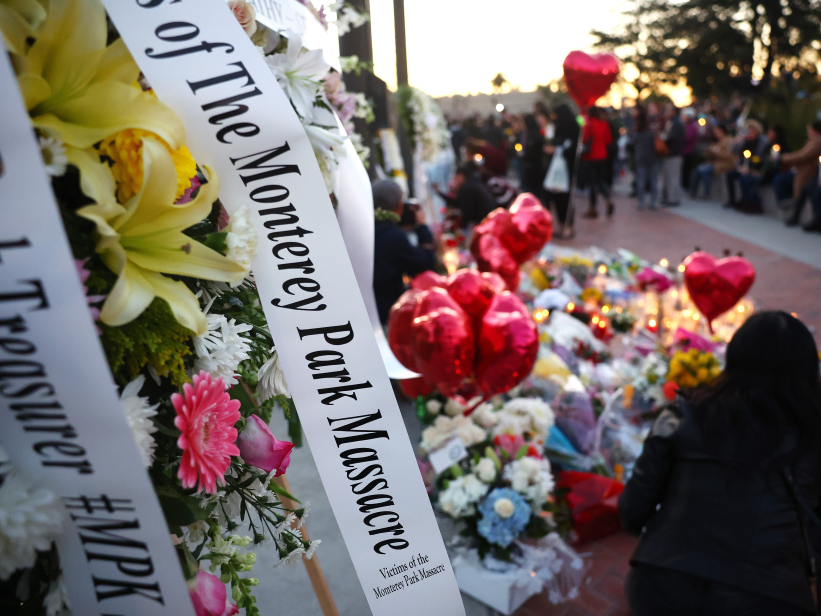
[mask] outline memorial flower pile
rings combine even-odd
[[[40,146],[89,305],[129,426],[162,505],[198,614],[259,614],[252,592],[257,580],[241,575],[252,570],[255,560],[253,546],[265,540],[274,544],[282,563],[312,556],[319,541],[305,541],[299,528],[309,505],[286,509],[278,495],[291,496],[274,480],[288,469],[293,443],[274,437],[267,425],[277,402],[286,411],[298,439],[298,422],[250,270],[258,244],[247,205],[229,215],[220,202],[220,179],[213,169],[199,164],[188,151],[182,122],[150,89],[124,44],[108,22],[100,0],[52,0],[48,3],[22,1],[0,6],[0,27]],[[60,534],[64,513],[54,494],[28,482],[23,471],[3,466],[0,481],[0,574],[2,601],[22,603],[33,613],[70,614],[53,540]],[[313,55],[304,53],[294,36],[271,65],[305,116],[310,119],[328,67]],[[332,151],[344,139],[329,128],[315,127],[315,147]],[[239,1],[231,6],[249,34],[254,34],[253,9]]]
[[[501,404],[486,403],[479,406],[469,415],[463,414],[468,408],[454,398],[443,402],[435,397],[424,402],[426,417],[433,423],[423,431],[420,449],[423,454],[422,463],[454,437],[459,438],[469,454],[457,463],[441,471],[434,481],[433,497],[441,511],[462,523],[465,528],[463,535],[470,537],[482,557],[489,553],[504,560],[510,560],[515,549],[514,540],[545,537],[553,528],[550,522],[550,496],[553,486],[550,464],[541,454],[544,441],[553,422],[553,414],[549,405],[539,399],[515,398]]]

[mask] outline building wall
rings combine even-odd
[[[539,93],[535,91],[527,92],[514,90],[509,92],[494,94],[455,95],[447,97],[441,97],[435,99],[445,114],[449,116],[464,117],[477,113],[484,116],[496,112],[496,106],[499,102],[504,105],[506,110],[513,113],[519,113],[532,112],[534,103],[539,99]]]

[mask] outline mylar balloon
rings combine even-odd
[[[509,212],[503,208],[497,208],[491,212],[474,228],[471,240],[470,250],[475,255],[475,250],[478,249],[478,242],[483,236],[488,234],[493,235],[501,239],[510,233],[512,229],[511,224],[511,216]]]
[[[421,293],[417,304],[411,329],[413,340],[413,347],[417,368],[428,383],[434,383],[443,394],[448,395],[457,390],[464,379],[469,376],[473,365],[475,346],[473,330],[468,315],[444,289],[434,288]]]
[[[510,209],[510,231],[507,235],[500,237],[516,261],[521,264],[535,257],[552,237],[553,222],[551,213],[547,210],[535,196],[529,193],[523,193],[517,197]]]
[[[462,269],[457,271],[448,278],[447,289],[449,294],[465,311],[468,315],[474,318],[483,316],[497,292],[488,281],[484,279],[478,271],[470,269]]]
[[[411,287],[414,289],[423,290],[427,290],[434,287],[445,288],[447,283],[446,278],[432,271],[425,271],[414,278],[411,283]]]
[[[497,273],[493,272],[482,272],[481,274],[482,278],[486,280],[494,289],[496,293],[500,293],[506,289],[506,284],[502,278]]]
[[[425,381],[423,377],[417,377],[417,378],[401,380],[400,383],[400,387],[403,393],[411,399],[415,399],[419,396],[427,396],[433,391],[433,387]]]
[[[481,236],[475,244],[475,248],[472,252],[479,270],[485,272],[495,272],[503,279],[508,289],[513,290],[518,289],[519,277],[519,266],[501,240],[493,234],[489,233]]]
[[[718,260],[711,254],[703,252],[694,252],[684,260],[684,281],[691,298],[698,308],[710,323],[716,318],[734,306],[747,292],[755,280],[755,270],[751,263],[742,257],[729,257]]]
[[[403,294],[392,307],[389,314],[388,327],[388,338],[389,346],[400,363],[410,370],[417,372],[416,361],[413,355],[411,326],[419,295],[423,292],[417,289],[410,289]]]
[[[526,377],[533,368],[539,348],[539,339],[536,325],[522,302],[510,292],[503,292],[495,297],[483,318],[477,347],[475,367],[475,376],[478,386],[486,396],[508,391]]]
[[[590,55],[581,51],[571,51],[565,59],[563,65],[565,84],[570,95],[583,111],[595,104],[596,100],[606,93],[619,74],[619,61],[613,54],[607,53]]]

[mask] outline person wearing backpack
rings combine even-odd
[[[821,387],[818,350],[811,333],[803,323],[783,311],[754,313],[737,331],[727,347],[725,372],[709,385],[682,393],[674,406],[660,414],[619,500],[619,512],[624,530],[641,535],[626,583],[627,598],[634,616],[689,615],[799,616],[817,613],[815,559],[821,528],[818,512],[821,465]]]

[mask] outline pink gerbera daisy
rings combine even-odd
[[[216,493],[218,482],[224,486],[224,476],[230,464],[230,457],[241,453],[235,444],[238,434],[234,426],[240,417],[240,401],[232,400],[225,390],[225,385],[221,378],[212,379],[209,373],[203,371],[193,377],[193,385],[185,383],[182,395],[173,393],[171,400],[176,411],[175,425],[182,433],[177,442],[183,453],[178,475],[184,488],[196,487],[199,480],[198,493],[204,489],[210,493]]]

